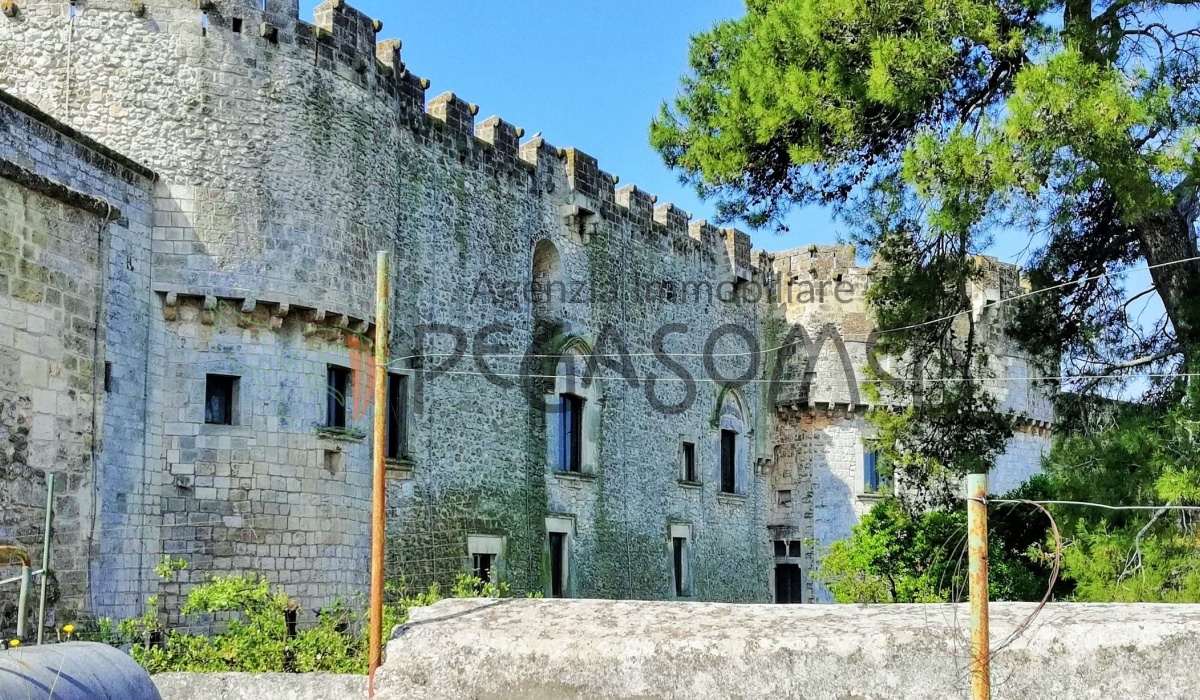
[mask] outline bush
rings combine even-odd
[[[289,636],[289,613],[295,614],[299,605],[278,588],[273,590],[267,578],[256,574],[215,577],[192,589],[180,613],[187,615],[229,615],[226,632],[210,635],[194,634],[184,629],[166,630],[159,616],[157,598],[147,599],[148,612],[139,617],[126,619],[115,626],[107,619],[97,623],[104,631],[104,642],[128,648],[131,655],[152,674],[167,672],[302,672],[366,673],[368,668],[368,616],[364,599],[359,595],[352,606],[341,600],[319,611],[316,626],[306,629],[293,629]],[[407,619],[410,608],[432,604],[443,597],[436,584],[419,593],[412,593],[402,582],[389,582],[386,593],[393,603],[384,605],[384,634]],[[507,585],[485,583],[474,577],[459,575],[450,597],[503,597],[511,594]]]

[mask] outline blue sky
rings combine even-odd
[[[575,147],[597,158],[604,170],[620,176],[622,185],[633,184],[692,213],[695,219],[710,218],[715,207],[698,199],[691,188],[680,184],[648,144],[648,125],[662,102],[676,94],[679,76],[685,72],[689,37],[722,19],[740,16],[744,11],[742,0],[532,0],[484,3],[477,0],[349,0],[349,4],[384,22],[381,38],[400,38],[403,43],[403,60],[411,71],[432,81],[427,98],[449,91],[481,107],[477,121],[494,114],[526,129],[526,138],[539,131],[554,146]],[[790,233],[783,235],[741,227],[753,236],[755,245],[772,251],[837,240],[837,229],[827,212],[815,207],[789,217]],[[317,1],[301,0],[301,16],[309,20]]]

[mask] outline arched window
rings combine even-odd
[[[530,295],[534,315],[541,318],[555,319],[559,317],[567,296],[567,290],[562,274],[560,253],[550,240],[541,240],[534,246],[531,275]]]
[[[597,452],[597,417],[599,392],[596,378],[592,376],[589,348],[579,340],[564,349],[556,366],[554,387],[547,401],[546,422],[548,462],[553,472],[587,474],[595,471]]]
[[[718,413],[718,422],[719,436],[718,440],[719,468],[718,481],[721,493],[742,494],[746,492],[748,483],[749,445],[747,434],[747,418],[740,397],[734,391],[727,391],[722,395]]]

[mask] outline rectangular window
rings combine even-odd
[[[396,459],[403,458],[408,454],[407,435],[407,383],[408,377],[404,375],[391,374],[388,378],[388,398],[387,443],[386,457]]]
[[[233,376],[219,375],[206,375],[205,410],[205,424],[232,425],[235,421],[235,407],[238,378]]]
[[[683,480],[689,482],[698,482],[698,477],[696,467],[696,445],[692,442],[682,442],[682,476]]]
[[[783,557],[787,556],[787,542],[784,540],[776,540],[773,542],[774,550],[774,555],[777,557]]]
[[[792,540],[794,541],[789,542],[789,556],[795,558],[802,557],[802,541]]]
[[[233,33],[242,33],[243,20],[240,18],[232,18],[231,26]]]
[[[549,532],[551,579],[551,597],[558,598],[564,598],[566,593],[567,573],[566,567],[567,561],[567,534],[560,532]]]
[[[560,458],[559,462],[561,470],[576,473],[582,472],[583,452],[583,419],[585,400],[581,397],[569,394],[561,394],[560,427]]]
[[[347,428],[347,409],[350,397],[350,372],[349,368],[333,365],[328,365],[327,372],[327,413],[326,426],[333,428]]]
[[[473,563],[473,575],[483,583],[487,583],[492,582],[492,574],[495,554],[483,554],[477,553],[472,555]]]
[[[864,454],[863,467],[864,493],[881,493],[890,491],[891,487],[891,480],[880,474],[879,467],[878,451],[866,451]]]
[[[779,490],[776,492],[777,496],[777,504],[782,507],[790,507],[792,503],[792,490]]]
[[[737,432],[730,430],[721,430],[721,491],[725,493],[736,493],[736,444]]]

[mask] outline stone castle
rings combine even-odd
[[[169,612],[192,584],[211,574],[262,572],[311,610],[365,591],[368,573],[375,251],[392,255],[388,438],[389,574],[416,586],[468,572],[549,596],[804,603],[829,599],[811,574],[819,547],[845,536],[883,487],[863,438],[871,436],[861,384],[874,326],[862,298],[869,276],[849,246],[812,246],[781,253],[753,252],[746,233],[713,227],[602,170],[592,156],[535,139],[448,92],[427,100],[430,82],[407,69],[397,40],[378,40],[381,24],[339,0],[322,3],[312,24],[299,20],[297,0],[16,0],[0,3],[0,541],[16,541],[40,556],[47,474],[56,474],[52,560],[58,614],[138,615],[151,594]],[[1050,403],[1021,381],[996,383],[1023,426],[992,478],[1001,492],[1035,472],[1049,443]],[[1002,337],[1003,310],[983,306],[1021,291],[1019,270],[995,262],[976,294],[979,317],[989,321],[997,377],[1029,377],[1032,365]],[[189,562],[167,582],[154,572],[164,556]]]

